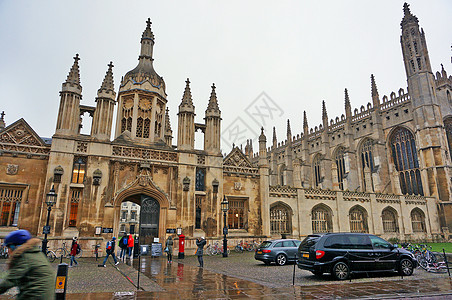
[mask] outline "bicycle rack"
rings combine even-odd
[[[449,278],[451,274],[450,275],[450,270],[449,263],[447,259],[446,252],[445,254],[445,250],[443,247],[443,254],[444,262],[445,262],[448,273]]]

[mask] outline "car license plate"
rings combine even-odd
[[[303,256],[305,258],[309,258],[309,253],[303,253],[302,257]]]
[[[262,251],[257,251],[257,254],[262,254]]]

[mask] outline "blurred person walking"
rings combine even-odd
[[[4,293],[9,289],[16,286],[20,289],[16,299],[55,299],[55,274],[47,259],[38,246],[42,241],[36,238],[32,238],[30,233],[26,230],[17,230],[8,234],[5,239],[5,244],[10,254],[8,262],[8,269],[0,284],[0,294]]]
[[[77,242],[77,237],[73,237],[72,246],[71,244],[70,259],[70,266],[68,267],[72,267],[74,262],[76,267],[78,264],[78,263],[75,258],[76,255],[80,252],[79,247],[80,247],[78,243]]]
[[[106,263],[109,255],[111,255],[113,258],[116,266],[117,265],[119,264],[119,261],[117,261],[115,253],[115,245],[116,237],[112,237],[112,240],[107,242],[106,249],[106,256],[103,262],[103,267],[106,267]]]

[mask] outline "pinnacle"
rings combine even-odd
[[[103,91],[101,90],[110,91],[114,91],[114,82],[112,69],[114,65],[113,64],[111,61],[108,65],[108,69],[106,73],[105,77],[102,83],[101,87],[98,92]]]
[[[308,124],[306,111],[304,111],[303,114],[303,126],[304,128],[308,128]]]
[[[379,94],[378,93],[377,87],[376,85],[375,78],[373,74],[371,74],[371,93],[372,97],[377,96],[377,98]]]
[[[405,2],[403,6],[404,16],[401,22],[401,24],[402,28],[405,24],[412,23],[418,23],[418,18],[410,12],[409,4]]]
[[[78,52],[73,59],[74,59],[74,63],[71,68],[67,77],[66,83],[70,83],[80,85],[80,78],[78,61],[80,60]]]
[[[264,129],[265,128],[261,127],[261,133],[259,137],[259,142],[261,143],[265,143],[266,141],[266,137],[264,133]]]
[[[326,105],[324,100],[322,100],[322,119],[328,118],[327,115]]]
[[[147,25],[145,30],[142,35],[142,39],[150,38],[150,39],[154,40],[154,35],[151,29],[151,25],[152,23],[149,17],[146,22]]]
[[[208,105],[207,110],[208,111],[212,110],[215,111],[219,112],[219,108],[216,94],[215,90],[216,88],[214,82],[211,87],[212,89]]]
[[[350,102],[350,101],[347,88],[346,87],[344,92],[345,94],[345,107],[346,109],[350,107],[351,107]]]
[[[170,109],[166,108],[165,119],[165,128],[166,132],[171,132],[171,127],[169,114],[169,110]]]
[[[291,137],[291,132],[290,121],[288,118],[287,123],[287,136],[290,137]]]
[[[193,106],[193,102],[191,93],[189,77],[188,79],[187,77],[186,84],[182,100],[181,105],[186,105],[194,107]]]
[[[274,144],[275,143],[277,142],[276,132],[276,128],[274,127],[273,127],[273,139],[272,139]]]

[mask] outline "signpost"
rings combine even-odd
[[[50,234],[50,225],[47,225],[43,227],[43,234]]]
[[[102,228],[102,233],[113,233],[113,228]]]
[[[174,228],[170,229],[166,229],[166,233],[172,234],[176,233],[176,229]]]

